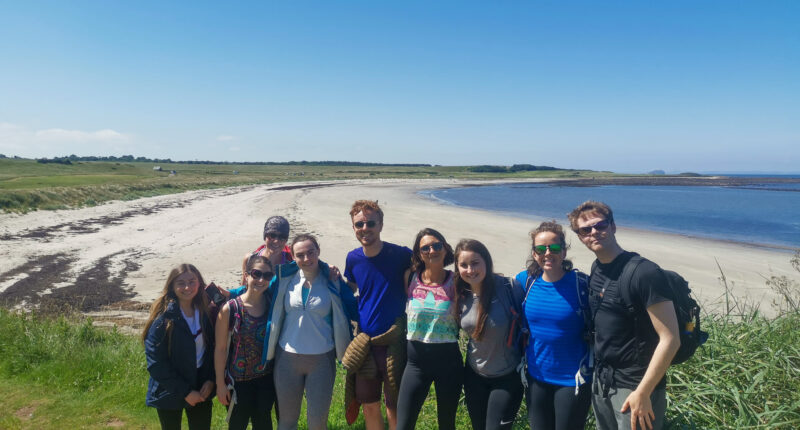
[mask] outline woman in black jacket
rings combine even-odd
[[[181,264],[170,272],[161,295],[152,304],[149,318],[144,328],[143,335],[149,380],[146,404],[157,409],[162,429],[180,429],[182,413],[185,408],[190,429],[210,429],[213,396],[214,390],[214,379],[213,352],[214,330],[207,312],[208,302],[203,291],[205,284],[198,270],[192,264]]]

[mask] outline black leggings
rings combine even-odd
[[[438,429],[443,430],[454,430],[456,413],[461,392],[463,375],[461,354],[457,343],[445,343],[431,344],[415,341],[408,341],[407,346],[408,358],[401,382],[397,404],[397,430],[409,430],[414,429],[418,416],[433,382],[435,388],[437,403],[437,411]]]
[[[252,430],[272,430],[272,420],[270,415],[276,400],[275,389],[272,372],[264,376],[256,379],[244,381],[236,381],[234,384],[237,400],[229,422],[229,430],[245,430],[249,422],[252,421]]]
[[[181,421],[184,409],[186,412],[189,430],[207,430],[211,428],[212,408],[212,400],[207,400],[192,406],[187,406],[183,409],[173,410],[161,409],[157,409],[158,415],[162,430],[181,430]]]
[[[522,400],[524,390],[519,374],[515,371],[503,376],[490,378],[478,375],[467,362],[464,366],[465,371],[464,384],[465,401],[472,424],[474,430],[487,430],[510,429],[514,422]]]
[[[529,423],[531,428],[546,430],[563,430],[584,429],[591,401],[591,383],[586,383],[580,386],[578,395],[575,395],[575,387],[554,385],[534,379],[528,375],[527,403]]]

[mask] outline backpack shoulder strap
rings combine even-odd
[[[524,309],[529,293],[535,281],[535,277],[532,276],[528,273],[525,274],[527,275],[524,287],[524,293],[525,291],[521,305],[522,309]]]
[[[634,315],[637,310],[631,294],[631,285],[634,274],[640,264],[646,260],[638,254],[634,254],[625,265],[619,278],[618,285],[621,297],[624,302],[629,314]]]

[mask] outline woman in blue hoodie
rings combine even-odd
[[[212,396],[214,392],[213,327],[207,313],[207,296],[201,292],[205,284],[199,271],[192,264],[181,264],[170,272],[160,296],[152,304],[149,318],[143,330],[143,338],[148,371],[150,375],[146,404],[157,409],[162,429],[180,429],[182,414],[185,409],[190,429],[210,429],[212,406]]]

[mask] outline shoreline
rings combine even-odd
[[[784,252],[790,255],[799,250],[800,247],[792,247],[787,245],[753,242],[745,242],[732,239],[725,239],[708,236],[703,236],[664,230],[635,227],[624,227],[625,230],[641,233],[659,233],[691,239],[704,240],[716,242],[723,244],[738,245],[749,248],[758,249],[771,250],[779,252]],[[471,207],[452,202],[430,195],[423,193],[437,189],[452,189],[449,187],[421,189],[417,193],[435,204],[440,204],[457,208],[484,210],[489,213],[505,215],[521,218],[530,218],[535,220],[552,219],[552,217],[538,214],[527,214],[497,210],[491,210]],[[555,220],[568,228],[566,217],[562,220]],[[465,185],[451,188],[467,188],[473,187],[472,185]],[[513,184],[517,182],[510,182],[507,184]]]
[[[242,256],[259,246],[264,221],[271,215],[284,215],[292,226],[291,234],[310,233],[319,237],[322,260],[344,269],[346,253],[358,246],[350,226],[349,207],[356,198],[378,200],[385,212],[383,240],[410,247],[417,231],[426,226],[438,229],[453,246],[460,238],[473,237],[485,243],[492,254],[497,271],[511,276],[524,269],[530,250],[529,231],[545,217],[522,217],[441,203],[424,195],[420,191],[488,183],[449,179],[420,179],[416,180],[360,180],[281,183],[195,191],[128,201],[117,201],[90,208],[0,216],[0,255],[7,256],[0,260],[0,302],[7,307],[27,309],[47,302],[70,303],[97,320],[134,322],[162,288],[169,269],[180,262],[195,263],[206,281],[228,288],[239,284]],[[724,301],[725,288],[720,284],[717,265],[723,269],[733,295],[761,305],[761,311],[770,315],[770,303],[776,297],[763,281],[771,275],[797,277],[786,252],[709,239],[619,227],[620,244],[684,276],[708,313],[717,312]],[[594,257],[568,229],[569,255],[577,268],[588,272]]]
[[[573,180],[554,180],[548,179],[539,181],[523,180],[519,181],[505,181],[496,183],[466,184],[460,184],[450,187],[446,186],[434,187],[420,190],[416,192],[434,203],[442,204],[458,208],[471,208],[486,211],[490,213],[503,214],[523,218],[529,218],[534,220],[553,219],[552,216],[527,212],[518,212],[476,207],[461,204],[433,195],[434,191],[446,189],[457,189],[496,186],[512,186],[516,184],[523,184],[534,183],[562,187],[579,187],[583,185],[575,185]],[[650,232],[659,233],[694,239],[711,241],[744,246],[750,248],[772,250],[785,253],[789,255],[800,250],[800,245],[796,246],[786,243],[779,243],[759,242],[751,240],[733,239],[718,237],[701,233],[690,233],[647,226],[629,226],[624,228],[631,231],[646,233]],[[641,184],[637,183],[615,184],[597,184],[596,186],[608,185],[621,186],[649,186],[655,184]],[[669,184],[669,186],[726,186],[717,184]],[[766,189],[759,188],[758,191],[800,191],[800,190]],[[560,218],[556,217],[556,221],[562,224],[567,223],[566,215]],[[800,183],[800,178],[791,178],[790,183]],[[665,186],[668,184],[656,184]]]

